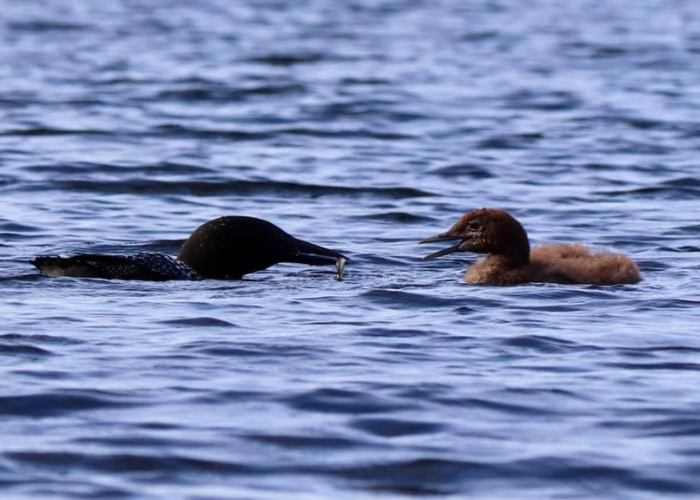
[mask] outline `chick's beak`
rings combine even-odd
[[[460,243],[427,255],[423,257],[423,260],[428,260],[443,256],[452,253],[460,251],[460,247],[463,241],[460,241]],[[432,243],[437,242],[446,241],[462,240],[462,238],[452,235],[448,233],[443,233],[441,234],[427,238],[419,242],[419,244]]]

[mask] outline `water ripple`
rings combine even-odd
[[[93,410],[124,407],[131,406],[123,398],[106,393],[98,393],[87,391],[76,393],[58,392],[10,396],[0,396],[0,415],[7,416],[39,418],[55,417],[69,415],[73,413]]]
[[[345,196],[368,196],[399,199],[431,196],[431,193],[417,189],[402,187],[391,188],[331,186],[272,181],[252,181],[240,180],[201,182],[193,181],[173,181],[136,179],[117,181],[106,181],[74,179],[72,180],[58,180],[49,185],[30,186],[25,184],[22,188],[30,191],[51,190],[100,193],[104,194],[119,193],[132,193],[137,194],[148,193],[164,195],[169,194],[191,194],[197,196],[207,196],[271,194],[294,197]]]

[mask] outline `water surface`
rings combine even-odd
[[[0,373],[0,486],[3,498],[256,499],[396,498],[641,499],[694,498],[700,494],[700,378],[698,314],[700,94],[700,22],[693,2],[633,1],[369,1],[239,2],[171,0],[153,3],[46,0],[42,2],[0,2],[0,254]],[[336,282],[333,269],[280,265],[237,282],[127,282],[41,277],[27,262],[41,253],[164,251],[173,254],[195,226],[225,213],[262,217],[305,239],[344,251],[352,258],[344,281]],[[470,254],[423,263],[417,241],[447,229],[464,211],[481,206],[506,207],[524,223],[533,242],[579,241],[629,254],[639,262],[645,280],[636,286],[529,285],[503,288],[466,285],[461,279]]]

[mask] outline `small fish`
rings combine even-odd
[[[341,256],[337,259],[336,263],[337,271],[337,278],[336,276],[337,281],[342,281],[343,279],[343,271],[345,266],[347,262],[346,258]]]

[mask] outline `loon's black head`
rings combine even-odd
[[[287,262],[314,265],[335,265],[339,259],[349,260],[339,252],[297,239],[271,223],[257,218],[241,216],[224,216],[203,224],[194,231],[184,244],[177,258],[188,265],[204,278],[213,279],[239,279],[246,274],[262,270],[278,263]]]

